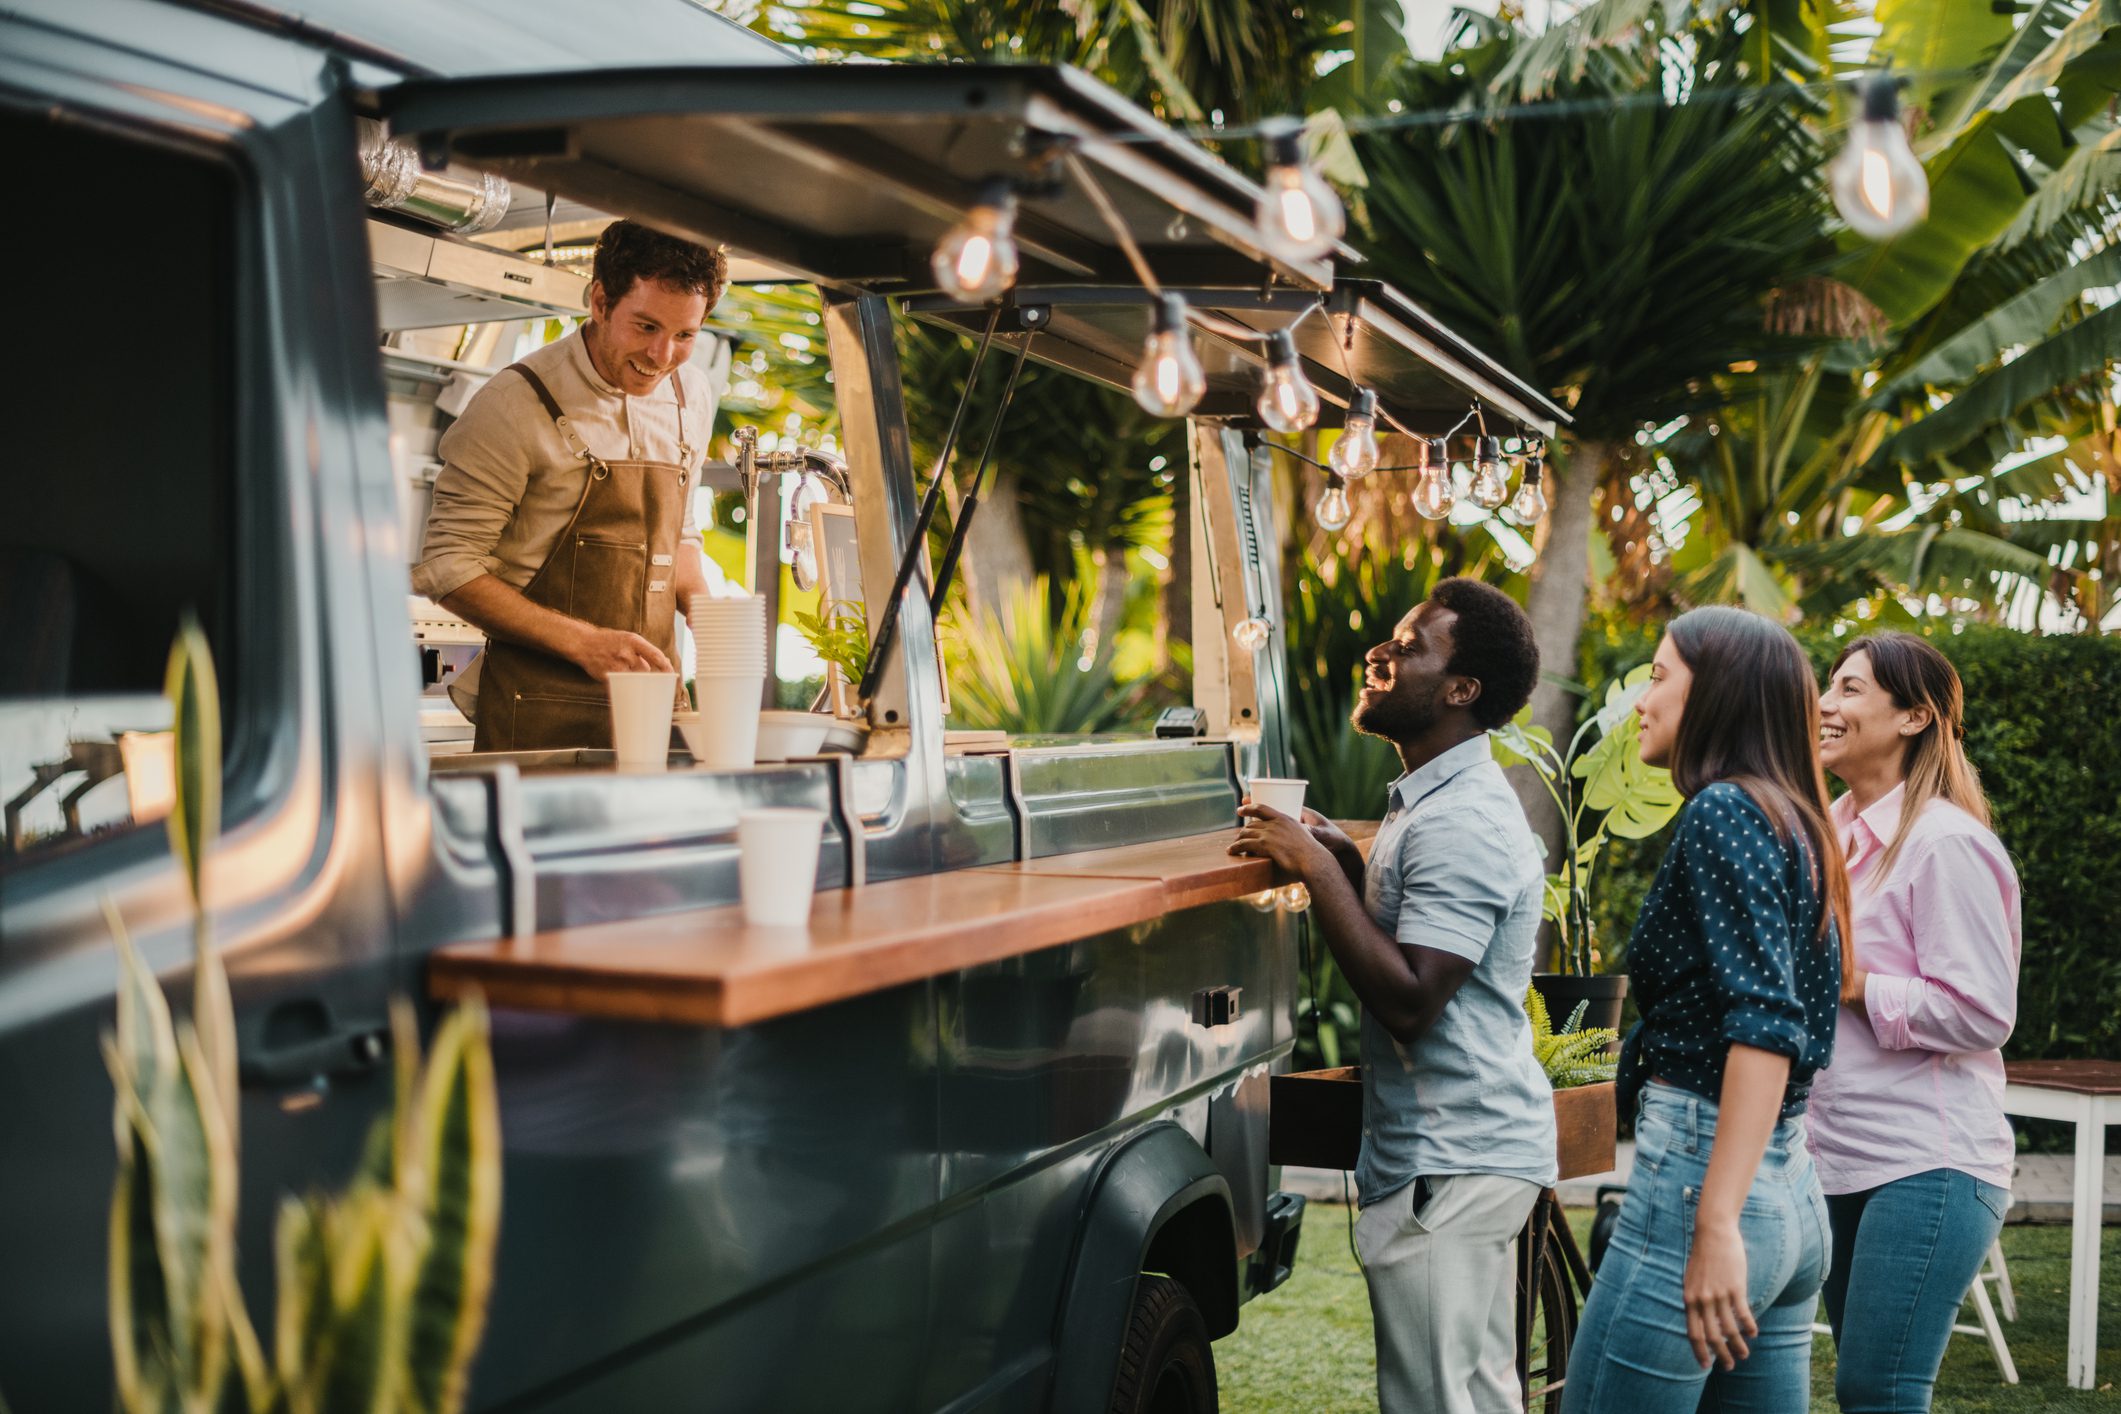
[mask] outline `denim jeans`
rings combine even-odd
[[[1844,1414],[1918,1414],[1931,1408],[1932,1387],[1963,1300],[2000,1228],[2010,1201],[2009,1191],[1953,1169],[1934,1169],[1870,1189],[1826,1199],[1832,1229],[1833,1269],[1823,1291],[1838,1350],[1836,1394]]]
[[[1829,1259],[1828,1218],[1800,1119],[1780,1121],[1742,1205],[1739,1228],[1746,1255],[1747,1298],[1758,1327],[1747,1357],[1730,1370],[1699,1365],[1687,1336],[1683,1284],[1702,1187],[1715,1135],[1717,1105],[1684,1089],[1652,1081],[1639,1101],[1634,1165],[1616,1226],[1583,1311],[1564,1391],[1564,1414],[1685,1414],[1694,1410],[1800,1414],[1809,1407],[1812,1325]]]

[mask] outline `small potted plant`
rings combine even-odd
[[[1505,765],[1525,764],[1536,772],[1556,805],[1564,827],[1562,869],[1548,878],[1544,913],[1556,928],[1559,972],[1535,975],[1534,986],[1550,1010],[1572,1016],[1583,1003],[1594,1027],[1618,1028],[1627,980],[1625,975],[1595,973],[1605,954],[1598,943],[1591,903],[1600,858],[1609,838],[1643,839],[1663,829],[1685,803],[1666,770],[1642,762],[1634,708],[1648,685],[1650,668],[1644,664],[1608,685],[1600,709],[1577,729],[1564,751],[1555,749],[1550,732],[1531,724],[1529,707],[1508,725],[1492,731],[1498,761]]]

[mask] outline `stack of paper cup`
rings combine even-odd
[[[753,765],[766,670],[766,632],[763,597],[748,596],[721,598],[695,594],[687,609],[696,652],[695,693],[697,701],[697,726],[685,733],[698,764],[719,769]]]

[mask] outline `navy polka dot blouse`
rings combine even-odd
[[[1839,933],[1818,934],[1824,904],[1800,830],[1779,838],[1764,811],[1736,784],[1718,781],[1688,801],[1632,934],[1627,966],[1641,1018],[1622,1049],[1619,1094],[1624,1113],[1630,1113],[1641,1085],[1652,1077],[1718,1101],[1728,1047],[1741,1044],[1789,1056],[1792,1064],[1781,1113],[1784,1119],[1803,1113],[1812,1076],[1831,1061],[1840,983]]]

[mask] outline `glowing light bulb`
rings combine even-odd
[[[1864,81],[1861,90],[1864,116],[1851,129],[1847,144],[1828,169],[1829,184],[1837,210],[1852,230],[1872,240],[1886,239],[1908,230],[1927,215],[1929,192],[1926,175],[1910,145],[1900,119],[1896,81],[1879,74]]]
[[[1336,482],[1329,485],[1320,497],[1314,508],[1314,517],[1319,527],[1329,532],[1337,532],[1345,528],[1352,518],[1352,509],[1343,488]]]
[[[1018,272],[1018,253],[1013,237],[1015,199],[1005,179],[996,179],[983,186],[979,203],[945,235],[933,254],[930,267],[939,287],[953,299],[983,303],[996,297],[1013,284]]]
[[[1311,901],[1307,886],[1300,882],[1283,886],[1279,891],[1281,905],[1287,912],[1300,913],[1305,911],[1310,907]]]
[[[1312,260],[1329,254],[1345,230],[1345,212],[1337,195],[1304,161],[1301,148],[1302,123],[1288,118],[1270,126],[1265,134],[1269,150],[1269,165],[1263,184],[1265,189],[1256,209],[1256,225],[1262,247],[1272,254],[1294,261]]]
[[[1470,489],[1471,498],[1483,509],[1493,511],[1503,506],[1509,497],[1508,481],[1502,470],[1500,439],[1490,436],[1482,436],[1477,440],[1474,477]]]
[[[1319,396],[1302,371],[1292,336],[1285,330],[1276,330],[1268,336],[1268,369],[1254,405],[1263,421],[1271,430],[1287,433],[1304,430],[1315,424],[1319,411]]]
[[[1132,386],[1135,399],[1144,410],[1161,417],[1184,416],[1198,403],[1205,390],[1205,373],[1195,353],[1186,321],[1184,300],[1176,294],[1165,294],[1153,306],[1151,329],[1144,346],[1143,361],[1133,377]]]
[[[1428,519],[1441,520],[1448,517],[1456,501],[1456,492],[1452,479],[1445,438],[1432,438],[1423,446],[1423,468],[1413,494],[1413,502],[1417,513]]]
[[[1244,896],[1244,902],[1254,910],[1264,913],[1276,912],[1280,905],[1280,889],[1270,888]]]
[[[1257,652],[1265,648],[1271,639],[1272,625],[1269,620],[1258,617],[1251,617],[1237,623],[1232,630],[1232,639],[1239,648],[1249,652]]]
[[[1379,463],[1380,455],[1376,434],[1376,393],[1368,388],[1357,388],[1348,408],[1341,435],[1334,443],[1328,455],[1328,463],[1345,479],[1358,479],[1374,470]]]
[[[1543,518],[1548,508],[1548,502],[1543,490],[1543,459],[1537,455],[1526,457],[1519,487],[1508,507],[1508,517],[1521,526],[1532,526]]]

